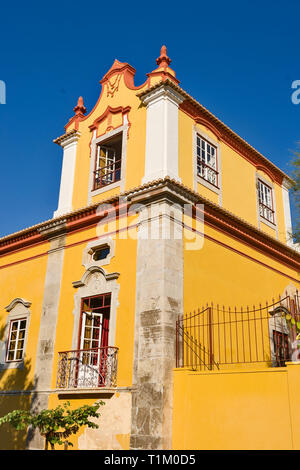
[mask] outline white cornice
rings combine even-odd
[[[293,185],[291,181],[286,178],[284,178],[282,182],[282,187],[288,190],[291,188],[292,188]]]
[[[53,142],[59,145],[64,148],[66,146],[72,143],[77,142],[81,134],[80,132],[76,130],[73,130],[53,140]]]
[[[174,102],[174,103],[178,105],[184,101],[184,97],[182,95],[172,88],[167,84],[162,84],[161,86],[153,90],[146,94],[144,94],[140,98],[143,103],[147,105],[157,101],[161,99],[162,98],[167,98]]]

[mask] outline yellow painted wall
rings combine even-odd
[[[206,372],[194,372],[182,369],[174,369],[173,445],[173,449],[188,450],[200,449],[209,450],[263,450],[300,449],[299,433],[300,429],[300,407],[298,398],[299,384],[299,365],[290,364],[285,368],[232,370],[228,371]]]
[[[201,307],[207,303],[211,303],[233,307],[247,306],[267,301],[271,304],[272,298],[282,295],[287,287],[292,284],[299,289],[300,276],[298,272],[240,242],[206,225],[204,229],[205,238],[194,238],[194,243],[203,241],[202,247],[193,243],[193,239],[185,240],[184,248],[184,312],[187,313]],[[190,249],[195,247],[200,249]]]
[[[33,381],[40,320],[44,291],[44,287],[47,264],[47,252],[49,248],[48,241],[35,247],[16,252],[1,258],[0,275],[0,340],[2,340],[8,312],[4,309],[16,298],[22,298],[32,303],[29,309],[31,313],[28,334],[28,338],[25,357],[25,366],[23,370],[12,369],[0,371],[0,389],[15,390],[30,389]]]
[[[209,129],[203,125],[195,125],[194,120],[181,110],[179,110],[179,175],[183,184],[197,191],[201,195],[215,203],[220,205],[235,215],[241,218],[257,228],[259,226],[258,219],[257,194],[256,181],[256,173],[263,176],[274,188],[273,195],[276,212],[278,235],[279,240],[285,243],[286,239],[284,214],[282,192],[281,186],[277,183],[271,181],[268,175],[261,171],[257,171],[254,165],[247,160],[239,153],[222,141]],[[193,172],[195,163],[193,164],[194,153],[193,144],[193,137],[194,129],[205,134],[215,142],[215,145],[220,145],[220,150],[221,158],[219,171],[221,175],[221,200],[215,191],[206,188],[201,182],[201,178],[199,178],[195,189],[194,184],[194,177]],[[260,230],[275,238],[277,238],[276,227],[273,229],[265,224],[261,224]]]

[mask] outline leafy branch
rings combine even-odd
[[[17,430],[23,430],[31,426],[34,430],[36,427],[45,439],[45,449],[47,451],[50,443],[51,450],[55,450],[55,445],[64,445],[64,450],[73,445],[68,439],[71,435],[75,435],[79,430],[81,426],[87,426],[90,428],[99,428],[97,424],[89,419],[99,417],[98,409],[105,403],[99,400],[94,406],[84,405],[76,409],[71,410],[69,401],[52,409],[45,409],[37,413],[21,410],[15,410],[0,418],[0,426],[7,422]]]

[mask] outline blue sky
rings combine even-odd
[[[289,161],[300,140],[300,105],[291,104],[292,82],[300,79],[299,25],[300,5],[298,1],[225,1],[204,2],[200,0],[193,2],[103,2],[91,0],[87,2],[69,2],[52,0],[52,2],[1,2],[0,49],[0,79],[6,82],[7,102],[0,106],[0,124],[1,204],[0,237],[51,218],[57,207],[62,159],[62,150],[51,141],[64,132],[64,126],[72,115],[78,96],[82,95],[88,111],[92,109],[100,93],[100,80],[116,58],[137,68],[135,85],[143,83],[147,73],[155,68],[161,45],[166,44],[174,68],[183,88],[284,171],[289,173]]]

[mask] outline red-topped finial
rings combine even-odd
[[[168,67],[171,61],[171,60],[167,55],[167,49],[165,45],[163,45],[161,49],[160,57],[156,59],[156,63],[160,66],[164,67]]]
[[[74,111],[76,115],[81,114],[85,114],[86,112],[86,108],[85,108],[82,96],[81,95],[78,99],[78,101],[76,107],[75,106]]]

